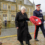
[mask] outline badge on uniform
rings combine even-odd
[[[42,11],[39,12],[42,13]]]

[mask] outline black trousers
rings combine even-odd
[[[7,27],[7,23],[5,23],[5,27]]]
[[[42,25],[36,26],[35,27],[34,39],[36,39],[38,35],[39,27],[40,27],[42,32],[45,38],[45,33],[44,24],[40,24]]]

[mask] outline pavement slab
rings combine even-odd
[[[17,39],[17,37],[10,37],[6,38],[0,39],[0,42],[2,42],[2,45],[20,45],[20,43]],[[44,34],[39,33],[38,36],[39,41],[35,41],[34,38],[34,34],[31,34],[32,38],[31,42],[30,40],[31,45],[45,45],[45,39],[43,35]],[[25,42],[24,40],[24,45],[27,45]]]
[[[15,35],[17,34],[17,29],[15,28],[8,28],[6,29],[1,29],[1,33],[0,37],[6,36]],[[28,26],[29,32],[30,33],[34,32],[35,28],[35,26]],[[40,29],[39,30],[40,32]]]

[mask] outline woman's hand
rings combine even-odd
[[[16,28],[19,29],[19,27]]]

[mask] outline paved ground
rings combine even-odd
[[[15,28],[10,28],[6,29],[3,29],[2,28],[0,37],[7,36],[13,35],[17,34],[17,29]],[[30,33],[34,32],[35,28],[35,26],[29,26],[29,31]],[[39,30],[40,30],[40,29],[39,28]]]
[[[1,45],[20,45],[20,43],[17,39],[17,37],[9,37],[11,38],[0,39],[0,42],[4,43]],[[39,32],[38,39],[41,41],[38,42],[34,40],[34,35],[32,33],[32,37],[33,37],[31,41],[30,40],[31,45],[45,45],[45,40],[42,34],[40,33]],[[25,43],[24,41],[24,45],[27,45]]]

